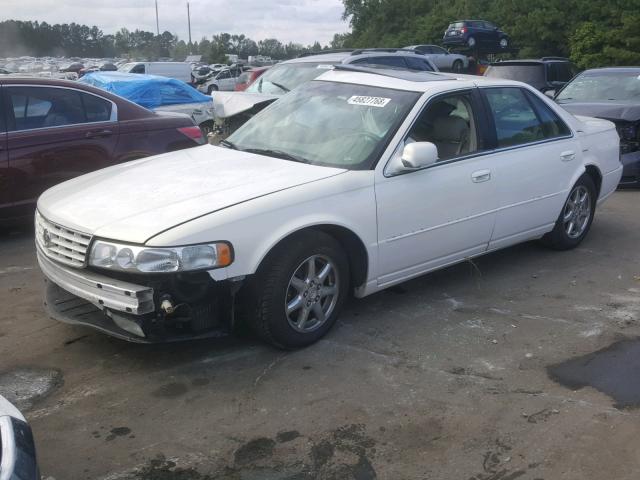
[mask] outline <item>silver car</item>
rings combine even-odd
[[[450,71],[458,73],[465,72],[469,66],[469,58],[463,55],[451,53],[442,47],[435,45],[415,45],[413,46],[406,47],[407,50],[414,50],[423,54],[442,71]]]
[[[0,480],[39,480],[40,476],[36,460],[35,446],[31,429],[22,415],[10,402],[0,395]]]

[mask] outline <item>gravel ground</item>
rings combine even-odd
[[[620,191],[600,209],[588,239],[574,252],[553,252],[531,242],[440,271],[364,299],[350,301],[334,330],[316,345],[298,352],[280,352],[251,339],[230,338],[164,345],[133,345],[84,328],[63,325],[45,317],[41,305],[42,280],[35,261],[32,233],[19,231],[0,234],[0,285],[4,306],[0,315],[0,392],[20,405],[34,430],[42,473],[57,480],[350,479],[536,480],[636,479],[640,470],[640,390],[637,386],[640,363],[640,191]]]

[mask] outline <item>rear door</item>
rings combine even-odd
[[[582,149],[569,128],[544,101],[527,89],[516,87],[492,87],[480,89],[486,102],[495,135],[495,152],[492,156],[492,168],[497,189],[498,202],[498,214],[490,245],[491,250],[537,237],[550,230],[557,218],[566,199],[571,180],[581,167]]]
[[[10,85],[3,87],[8,116],[7,144],[9,156],[9,167],[14,174],[15,206],[23,208],[23,214],[29,214],[39,195],[48,188],[68,179],[111,165],[112,158],[118,139],[117,106],[112,102],[99,96],[71,88],[63,87]]]

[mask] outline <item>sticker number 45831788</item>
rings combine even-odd
[[[386,106],[391,100],[390,98],[379,97],[365,96],[353,96],[348,99],[348,104],[355,105],[378,107],[382,108]]]

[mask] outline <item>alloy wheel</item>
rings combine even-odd
[[[578,185],[572,191],[568,198],[563,211],[563,222],[565,231],[568,237],[572,239],[580,237],[585,231],[589,223],[591,212],[591,199],[589,191],[584,185]]]
[[[321,327],[327,320],[334,310],[338,300],[339,290],[339,280],[338,270],[331,259],[323,255],[313,255],[302,262],[296,269],[291,277],[287,288],[284,308],[289,325],[295,330],[301,333],[309,333]]]

